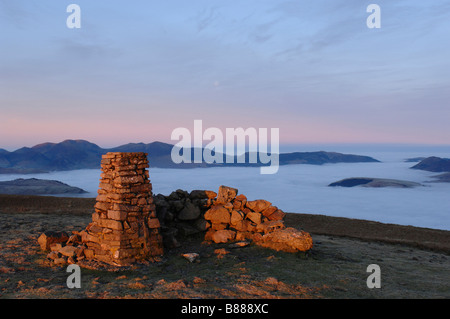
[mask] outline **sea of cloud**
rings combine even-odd
[[[168,169],[150,168],[150,176],[154,194],[168,194],[177,189],[190,191],[196,189],[206,189],[217,191],[220,185],[235,187],[250,200],[257,199],[265,199],[287,212],[318,214],[363,219],[405,225],[450,230],[450,183],[430,183],[435,173],[409,169],[415,164],[402,161],[407,157],[392,153],[371,154],[382,163],[328,164],[319,166],[315,165],[291,165],[281,166],[277,174],[271,175],[261,175],[259,168],[208,168],[186,169]],[[58,180],[65,183],[85,189],[88,193],[83,197],[96,197],[101,170],[84,170],[28,175],[0,175],[0,180],[10,180],[18,178],[37,178]],[[331,183],[348,177],[370,177],[400,179],[422,183],[425,186],[409,189],[390,188],[338,187],[327,187]],[[418,156],[416,152],[411,157]]]

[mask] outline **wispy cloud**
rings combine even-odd
[[[4,0],[0,0],[0,20],[8,23],[18,28],[23,28],[24,22],[30,20],[33,16],[31,12],[27,9],[25,9],[23,3],[16,1]],[[32,6],[33,4],[31,1],[30,3]]]
[[[218,6],[214,6],[207,8],[203,8],[198,14],[197,19],[196,17],[198,31],[201,32],[212,24],[213,24],[215,20],[219,17]]]

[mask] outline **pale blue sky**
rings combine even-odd
[[[194,119],[202,119],[204,127],[279,127],[281,143],[411,143],[450,144],[450,1],[363,1],[357,0],[297,1],[219,1],[211,0],[189,1],[106,1],[0,0],[0,148],[12,148],[79,138],[86,139],[102,146],[113,146],[129,142],[170,141],[171,131],[178,127],[192,128]],[[68,29],[66,8],[71,2],[81,6],[81,29]],[[376,2],[381,8],[381,29],[368,29],[366,6]]]

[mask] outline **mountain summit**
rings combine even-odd
[[[415,169],[424,170],[434,172],[450,172],[450,159],[446,158],[441,158],[432,156],[424,159],[417,164],[410,168]]]

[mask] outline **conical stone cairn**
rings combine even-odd
[[[152,194],[152,186],[149,180],[148,163],[147,154],[139,152],[135,153],[110,152],[102,156],[101,165],[102,170],[95,210],[92,216],[92,221],[87,227],[85,231],[81,232],[83,243],[87,246],[84,252],[87,259],[93,259],[115,265],[126,266],[138,261],[149,260],[153,257],[163,255],[163,244],[159,220],[156,215]]]

